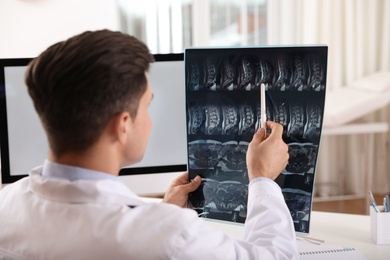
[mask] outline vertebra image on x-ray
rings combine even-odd
[[[296,189],[286,188],[287,189],[282,189],[283,195],[292,217],[295,228],[295,230],[299,230],[300,232],[307,233],[309,230],[309,226],[311,202],[311,193]]]
[[[320,138],[322,122],[323,106],[317,99],[307,101],[305,100],[293,100],[289,101],[284,99],[280,100],[274,99],[267,103],[267,118],[272,121],[274,121],[284,126],[284,135],[290,142],[301,142],[305,141],[307,142],[318,143]]]
[[[185,58],[185,70],[187,130],[188,172],[189,180],[200,174],[203,180],[201,187],[189,195],[189,204],[193,205],[200,217],[226,221],[244,223],[246,218],[248,186],[248,172],[246,164],[246,152],[255,132],[259,129],[261,120],[260,85],[265,83],[266,93],[266,110],[267,120],[274,121],[283,126],[283,140],[288,144],[290,157],[286,167],[275,181],[282,189],[288,207],[292,215],[297,232],[308,233],[315,174],[322,128],[326,88],[327,46],[311,46],[304,47],[199,48],[186,49]]]
[[[221,73],[220,84],[218,89],[223,90],[227,90],[231,91],[235,89],[236,89],[236,75],[237,73],[234,65],[231,61],[229,57],[223,57],[221,61]]]
[[[221,162],[220,166],[222,171],[237,171],[244,172],[246,169],[246,153],[249,143],[245,142],[242,142],[238,143],[235,141],[230,141],[223,144],[223,147],[220,153],[221,153],[221,158],[220,162]]]
[[[195,59],[186,64],[186,72],[187,88],[194,91],[203,90],[210,90],[214,91],[221,90],[232,91],[239,90],[250,91],[259,89],[261,83],[266,84],[266,90],[283,91],[323,91],[325,87],[326,63],[326,54],[312,54],[298,53],[294,54],[288,53],[279,53],[272,57],[265,55],[258,55],[253,53],[244,55],[236,54],[218,56],[211,54],[200,61]],[[263,60],[261,56],[265,57]]]
[[[222,108],[223,119],[222,120],[222,135],[233,135],[238,133],[240,120],[241,117],[239,115],[238,109],[236,106],[230,105],[224,105]]]
[[[188,144],[189,162],[190,169],[195,169],[212,168],[219,164],[221,155],[220,154],[222,147],[222,143],[214,140],[196,140]]]
[[[211,179],[204,178],[199,189],[202,191],[203,200],[193,201],[192,207],[199,212],[200,216],[205,217],[217,216],[222,219],[234,222],[239,222],[245,219],[246,215],[247,189],[247,185],[236,181],[218,181]]]
[[[189,169],[219,169],[223,172],[230,171],[239,172],[243,175],[246,170],[246,153],[249,142],[244,142],[230,141],[223,143],[213,140],[197,140],[191,142],[188,144],[189,164]],[[219,172],[215,171],[214,177],[218,176]]]
[[[317,145],[313,145],[312,143],[288,143],[289,151],[289,158],[288,163],[286,167],[282,173],[287,174],[289,173],[296,174],[314,173],[314,169],[318,152]]]

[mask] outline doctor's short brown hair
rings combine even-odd
[[[127,110],[132,118],[136,117],[140,98],[146,90],[147,82],[145,74],[148,70],[153,58],[146,45],[134,37],[123,33],[106,30],[88,31],[53,45],[36,58],[31,61],[25,75],[25,80],[36,110],[47,134],[50,147],[53,153],[58,156],[68,152],[81,152],[86,150],[97,140],[111,118],[116,114]]]

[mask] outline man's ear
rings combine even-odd
[[[113,138],[121,143],[125,143],[127,142],[127,138],[129,138],[129,133],[131,130],[132,123],[132,119],[129,113],[127,112],[123,112],[116,114],[112,119],[110,123],[111,123],[111,133]]]

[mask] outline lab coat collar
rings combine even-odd
[[[45,178],[42,176],[43,166],[40,166],[34,169],[29,172],[30,179],[29,188],[31,192],[36,193],[37,195],[49,200],[67,203],[99,203],[104,204],[127,205],[136,206],[143,203],[140,198],[122,183],[111,179],[81,179],[73,181],[55,178]]]

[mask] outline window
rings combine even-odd
[[[180,53],[187,47],[212,46],[237,46],[260,45],[266,44],[266,0],[150,0],[143,0],[135,5],[133,1],[122,0],[118,0],[121,21],[120,26],[122,31],[133,35],[147,43],[152,53]]]

